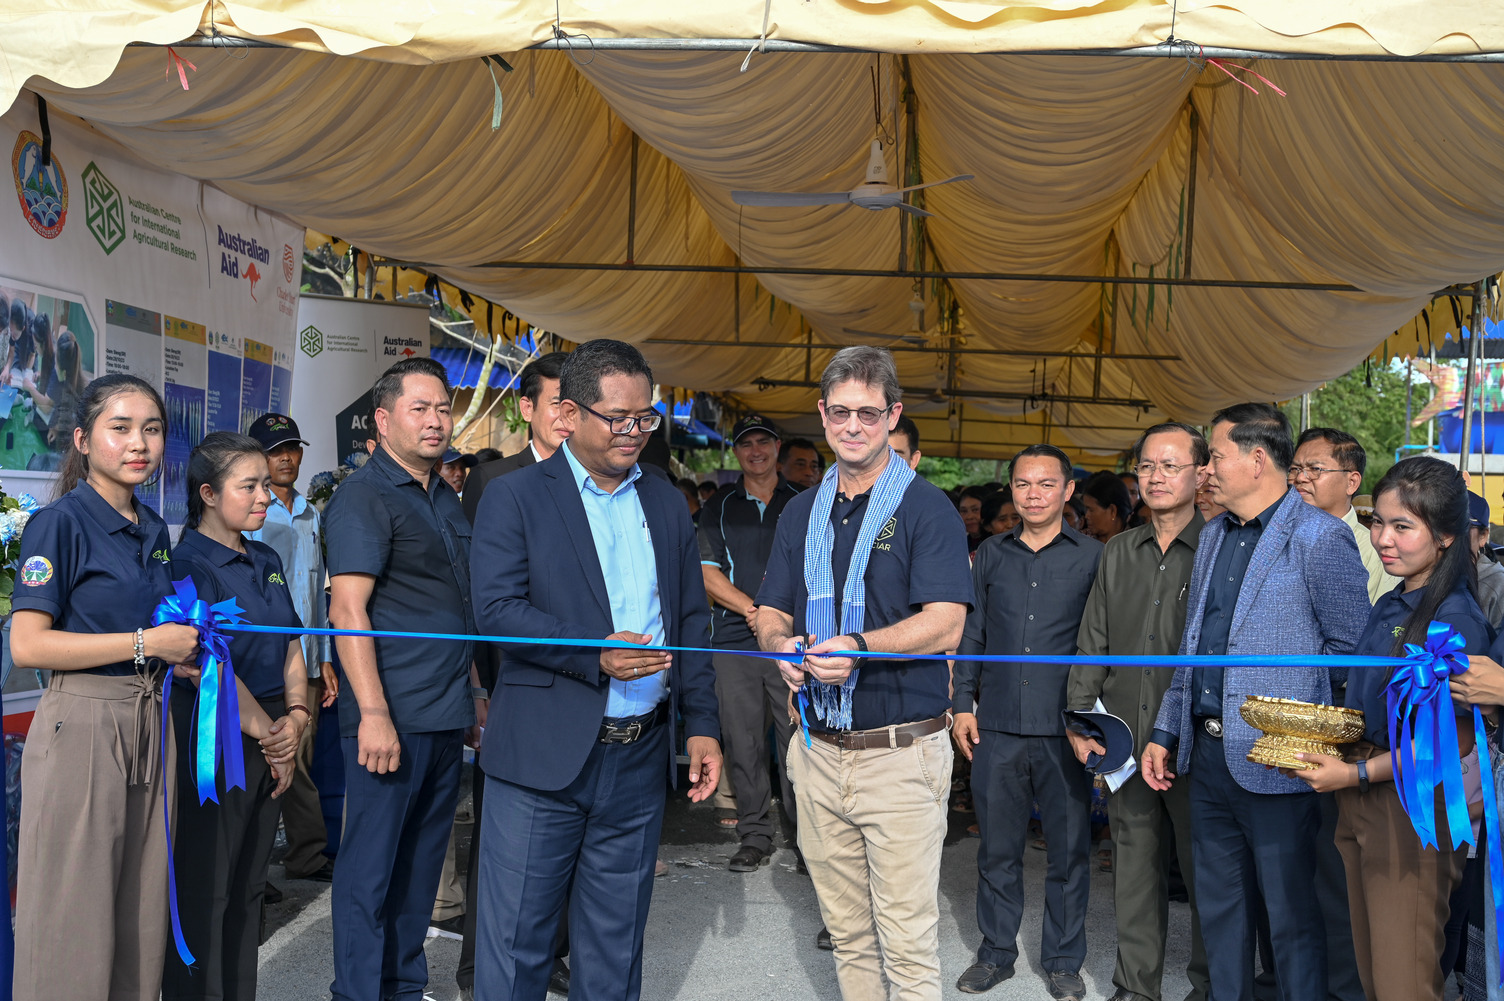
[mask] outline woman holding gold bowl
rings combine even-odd
[[[1462,880],[1468,852],[1466,844],[1455,850],[1422,847],[1393,783],[1386,702],[1387,670],[1361,669],[1349,674],[1346,705],[1365,712],[1366,733],[1346,760],[1326,755],[1300,754],[1314,769],[1292,773],[1320,792],[1336,792],[1339,815],[1335,838],[1346,872],[1355,953],[1362,986],[1370,1001],[1413,1001],[1443,998],[1444,978],[1441,966],[1450,896]],[[1422,642],[1432,620],[1445,622],[1465,638],[1467,655],[1487,652],[1494,635],[1475,599],[1476,575],[1468,539],[1468,504],[1466,484],[1457,469],[1433,457],[1412,457],[1395,464],[1375,488],[1371,539],[1387,571],[1403,581],[1376,603],[1354,655],[1401,656],[1406,641]],[[1474,750],[1473,728],[1465,717],[1458,726],[1458,742],[1464,758]],[[1444,812],[1437,817],[1439,843],[1450,846]]]

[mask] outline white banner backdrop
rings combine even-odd
[[[299,300],[297,314],[297,365],[292,383],[291,408],[284,412],[298,423],[300,432],[307,441],[298,487],[306,494],[309,479],[320,472],[333,470],[355,451],[362,451],[370,412],[370,391],[375,381],[391,365],[408,357],[429,357],[429,309],[423,305],[304,294]]]
[[[0,152],[9,153],[10,184],[0,181],[0,293],[7,307],[0,374],[0,465],[9,492],[27,488],[41,496],[47,485],[23,483],[50,477],[69,431],[74,399],[88,380],[99,374],[130,371],[161,389],[168,408],[168,438],[162,476],[141,495],[174,526],[184,520],[187,454],[208,430],[241,430],[258,414],[286,405],[291,397],[297,294],[301,279],[303,230],[279,216],[257,209],[198,181],[149,165],[71,119],[54,114],[46,136],[33,105],[22,101],[0,119]]]

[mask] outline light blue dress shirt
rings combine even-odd
[[[320,538],[321,527],[319,512],[295,489],[291,511],[274,492],[263,528],[248,537],[269,545],[282,560],[284,577],[295,608],[303,625],[312,628],[328,628],[328,622],[324,588],[325,569]],[[320,664],[331,661],[329,636],[304,636],[303,645],[308,677],[320,678]]]
[[[637,465],[612,494],[601,489],[573,455],[567,442],[562,446],[579,489],[607,589],[614,631],[629,631],[652,636],[651,645],[663,645],[664,630],[654,547],[634,482],[643,474]],[[667,696],[669,674],[665,670],[631,682],[611,678],[605,718],[635,717],[650,712]]]

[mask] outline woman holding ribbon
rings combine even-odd
[[[54,502],[32,516],[25,531],[13,602],[11,645],[15,667],[53,672],[29,730],[22,763],[23,803],[20,822],[14,996],[18,1001],[157,998],[168,929],[168,847],[163,795],[173,789],[172,746],[161,739],[161,688],[169,665],[194,665],[199,647],[196,628],[177,624],[152,625],[154,608],[172,589],[167,525],[133,493],[156,474],[164,454],[165,409],[155,388],[131,375],[108,375],[92,381],[79,398]],[[171,669],[193,677],[195,667]]]
[[[1435,813],[1436,848],[1423,844],[1395,782],[1391,748],[1395,745],[1388,706],[1389,670],[1354,668],[1348,678],[1347,705],[1364,711],[1366,732],[1347,759],[1315,754],[1297,755],[1315,768],[1294,773],[1320,792],[1336,791],[1339,814],[1335,840],[1345,866],[1357,964],[1364,991],[1372,1001],[1442,999],[1445,980],[1441,965],[1450,895],[1460,884],[1467,861],[1467,843],[1455,847],[1451,823],[1470,824],[1465,804],[1449,812],[1438,797]],[[1450,628],[1463,641],[1458,653],[1485,654],[1494,636],[1474,596],[1476,575],[1468,540],[1468,502],[1465,482],[1456,468],[1434,457],[1412,457],[1395,464],[1375,488],[1371,539],[1387,571],[1403,581],[1376,603],[1354,655],[1404,657],[1406,643],[1423,646],[1434,623]],[[1442,735],[1431,743],[1451,747],[1476,770],[1473,729],[1466,716],[1459,721],[1448,709],[1444,726],[1455,726],[1455,737]],[[1423,741],[1414,741],[1415,753],[1420,757]]]
[[[295,750],[308,719],[304,657],[297,633],[234,633],[222,668],[233,670],[238,699],[245,787],[217,790],[213,748],[204,746],[205,699],[213,693],[208,683],[173,691],[171,705],[178,742],[178,817],[174,833],[178,897],[186,939],[196,961],[190,969],[174,951],[167,954],[162,996],[166,1001],[255,998],[262,901],[279,818],[277,798],[291,783]],[[191,577],[198,599],[212,605],[233,600],[250,623],[298,629],[301,625],[285,583],[279,557],[269,546],[244,537],[262,527],[271,498],[269,464],[257,440],[231,432],[213,432],[191,451],[187,469],[187,521],[174,552],[173,577]]]

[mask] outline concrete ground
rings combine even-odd
[[[795,872],[793,852],[780,849],[769,865],[752,874],[731,873],[724,865],[737,846],[736,836],[716,826],[709,806],[691,806],[679,792],[670,798],[660,855],[670,872],[657,880],[646,935],[642,997],[645,1001],[791,998],[839,1001],[832,954],[816,950],[813,940],[821,922],[811,882]],[[259,997],[264,1001],[305,1001],[328,998],[332,975],[329,885],[289,880],[275,863],[270,878],[286,895],[283,903],[267,909],[267,940],[261,949]],[[975,915],[976,839],[964,836],[972,817],[954,814],[943,855],[940,894],[941,965],[946,997],[967,997],[954,988],[954,981],[970,963],[978,940]],[[1026,912],[1020,936],[1021,955],[1015,976],[988,993],[992,999],[1048,999],[1038,957],[1046,854],[1028,849],[1025,860]],[[1097,871],[1094,860],[1088,921],[1088,958],[1083,974],[1090,999],[1109,998],[1115,957],[1111,875]],[[1171,904],[1171,932],[1163,991],[1164,1001],[1180,1001],[1190,988],[1183,972],[1189,950],[1189,913],[1185,904]],[[431,997],[439,1001],[456,998],[454,978],[460,943],[435,937],[427,944]]]

